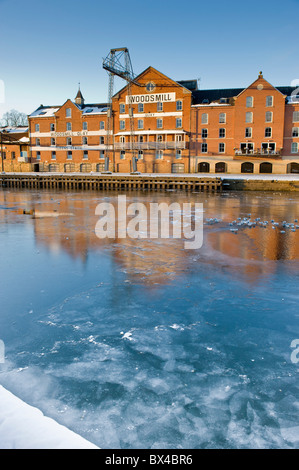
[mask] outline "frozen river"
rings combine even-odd
[[[5,346],[5,362],[0,364],[0,384],[16,395],[101,448],[159,448],[178,449],[215,448],[299,448],[298,356],[290,344],[299,338],[299,193],[225,192],[221,194],[149,193],[127,193],[128,202],[202,202],[204,211],[204,243],[199,250],[186,250],[180,239],[100,240],[95,234],[97,204],[103,201],[116,203],[117,194],[112,192],[49,192],[1,190],[0,195],[0,338]]]

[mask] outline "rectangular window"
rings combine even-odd
[[[144,151],[140,150],[138,152],[138,159],[141,160],[143,159],[143,152]]]
[[[163,120],[161,119],[157,119],[157,127],[158,129],[163,128]]]
[[[55,125],[56,124],[52,123],[50,125],[50,131],[54,132],[55,130]]]
[[[40,131],[40,127],[39,124],[35,124],[35,132],[39,132]]]
[[[124,130],[125,128],[125,120],[120,120],[119,126],[120,130]]]
[[[55,146],[56,144],[55,138],[51,138],[51,146]]]
[[[120,153],[120,158],[121,160],[125,159],[125,152],[123,149]]]
[[[204,130],[203,128],[201,134],[203,139],[207,138],[208,136],[208,129],[204,128]]]
[[[267,122],[272,122],[273,120],[273,113],[268,111],[267,113],[266,111],[265,120]]]
[[[252,123],[253,121],[253,113],[251,112],[246,112],[245,121],[247,123]]]
[[[66,126],[66,130],[69,131],[73,130],[72,129],[72,123],[71,122],[67,122]]]
[[[156,159],[160,159],[159,160],[163,159],[163,150],[157,150],[156,153]]]
[[[38,138],[36,138],[36,146],[40,146],[40,139]]]
[[[157,135],[157,142],[162,142],[163,140],[163,136],[161,135]]]
[[[51,159],[54,160],[56,160],[56,152],[54,151],[52,151],[51,155]]]
[[[204,124],[208,124],[208,115],[207,113],[203,113],[201,117],[201,123]]]
[[[68,137],[67,140],[67,146],[71,146],[72,145],[72,141],[71,137]]]
[[[253,128],[249,127],[245,129],[245,137],[247,138],[251,138],[252,136],[252,129]]]
[[[142,103],[138,103],[138,111],[139,113],[144,112],[144,104]]]
[[[143,129],[144,125],[143,119],[139,119],[138,122],[138,129]]]
[[[299,111],[294,111],[293,114],[293,122],[299,122]]]
[[[201,153],[207,153],[208,151],[208,147],[207,143],[202,143],[201,146]]]
[[[225,128],[220,128],[219,131],[219,138],[225,138],[226,132]]]
[[[66,111],[66,117],[69,118],[71,117],[71,108],[67,108]]]
[[[41,158],[40,152],[38,152],[40,151],[36,152],[36,160],[40,160]]]
[[[181,111],[182,109],[182,101],[180,100],[179,99],[176,103],[176,109],[177,111]]]
[[[86,160],[88,159],[88,151],[84,151],[83,154],[83,159]]]
[[[121,103],[120,105],[119,112],[121,113],[125,113],[125,104]]]
[[[105,157],[105,152],[106,151],[102,150],[101,149],[99,157],[100,159],[104,159]]]
[[[13,160],[16,158],[14,150],[11,155]]]
[[[88,138],[85,136],[83,136],[82,143],[84,145],[88,145]]]
[[[182,157],[182,151],[179,149],[176,150],[176,154],[175,158],[177,159],[181,159]]]
[[[247,96],[246,99],[246,107],[253,107],[253,97],[251,96]]]
[[[219,123],[226,123],[226,113],[220,113],[219,116]]]
[[[266,128],[265,129],[265,137],[269,137],[268,138],[272,137],[272,128],[268,127]]]
[[[293,127],[292,130],[292,137],[298,137],[299,135],[299,128],[297,127]]]
[[[266,107],[272,107],[273,105],[273,96],[267,96],[266,99]]]
[[[176,128],[181,128],[182,126],[182,119],[180,118],[176,118]]]
[[[225,151],[225,144],[221,142],[220,144],[219,142],[219,153],[224,153]]]
[[[158,112],[163,111],[163,102],[157,102],[157,110]]]
[[[100,129],[103,130],[105,129],[105,122],[104,121],[100,121]]]
[[[68,160],[72,160],[72,151],[68,151],[67,154],[67,158]]]
[[[82,129],[83,127],[83,130],[86,130],[87,132],[88,128],[88,124],[85,120],[83,123]]]
[[[298,144],[297,142],[293,142],[291,146],[291,153],[298,153]]]
[[[100,145],[104,145],[104,136],[100,136]]]

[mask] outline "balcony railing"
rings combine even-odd
[[[269,157],[281,156],[281,150],[260,149],[253,150],[245,149],[236,149],[235,152],[235,156],[271,156]]]
[[[115,142],[114,147],[117,150],[129,150],[134,146],[133,148],[137,150],[162,149],[160,150],[169,149],[185,149],[187,148],[186,143],[185,141],[165,141],[161,142],[136,142],[132,144],[128,142],[121,143],[123,142]]]

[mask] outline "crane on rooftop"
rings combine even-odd
[[[124,47],[122,48],[117,48],[111,49],[109,53],[105,59],[103,59],[103,68],[108,71],[109,75],[108,94],[107,125],[106,155],[105,164],[105,171],[109,171],[109,160],[111,148],[112,136],[111,132],[112,130],[112,100],[114,84],[114,76],[117,76],[127,81],[128,85],[128,99],[129,109],[130,131],[130,149],[132,153],[133,171],[136,171],[136,158],[135,153],[136,151],[134,143],[135,142],[133,109],[131,99],[131,87],[133,83],[138,86],[142,86],[136,79],[133,70],[128,48]],[[113,159],[113,171],[115,171],[115,167],[114,158]]]

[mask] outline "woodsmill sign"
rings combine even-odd
[[[177,93],[174,92],[170,93],[157,93],[141,95],[136,95],[126,96],[126,104],[145,103],[167,102],[172,102],[176,100],[176,94]]]

